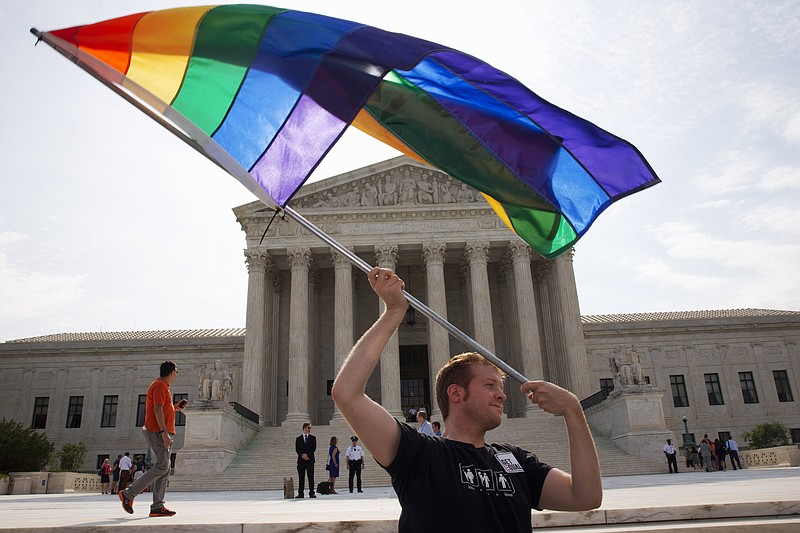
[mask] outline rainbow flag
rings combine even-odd
[[[224,5],[173,9],[141,13],[96,23],[36,34],[78,62],[93,61],[104,80],[145,98],[151,114],[166,117],[227,169],[254,191],[265,191],[276,205],[285,206],[350,124],[410,156],[437,168],[480,191],[504,222],[542,256],[553,257],[570,248],[588,229],[597,216],[616,200],[660,181],[635,146],[544,100],[510,76],[469,55],[435,43],[336,18],[260,5]]]

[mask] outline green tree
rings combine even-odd
[[[84,463],[88,449],[86,445],[82,442],[76,444],[72,443],[65,444],[59,452],[57,453],[59,465],[59,469],[62,471],[75,472],[81,469]]]
[[[54,450],[54,445],[45,435],[16,421],[3,418],[0,422],[0,471],[6,472],[13,471],[38,471],[43,469],[51,460]]]
[[[786,445],[789,443],[789,431],[787,427],[777,422],[761,423],[754,427],[752,431],[742,433],[743,437],[750,442],[752,449],[758,449]]]

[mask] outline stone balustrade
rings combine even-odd
[[[738,452],[742,463],[747,468],[757,468],[779,466],[783,467],[788,466],[800,466],[800,446],[795,444],[787,446],[783,446],[752,450],[743,450]]]

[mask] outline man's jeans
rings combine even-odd
[[[164,508],[164,501],[170,469],[170,459],[171,443],[169,448],[164,447],[161,434],[143,430],[143,434],[147,444],[154,454],[155,463],[154,467],[148,470],[137,480],[122,492],[126,499],[132,500],[152,484],[153,502],[150,508],[151,511],[156,511]]]

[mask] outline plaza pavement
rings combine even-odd
[[[116,495],[78,493],[0,496],[0,532],[92,532],[109,532],[113,533],[187,531],[195,533],[280,533],[301,531],[320,532],[394,532],[401,507],[391,487],[367,488],[363,494],[347,493],[346,480],[338,495],[319,496],[315,499],[283,500],[281,491],[167,492],[167,506],[177,512],[176,517],[148,518],[150,493],[141,494],[134,502],[135,515],[125,514]],[[759,529],[759,533],[778,532],[800,532],[800,467],[743,470],[706,473],[698,471],[667,474],[603,478],[604,500],[600,509],[584,513],[533,512],[535,529],[563,533],[582,531],[600,533],[611,531],[671,531],[726,532]]]

